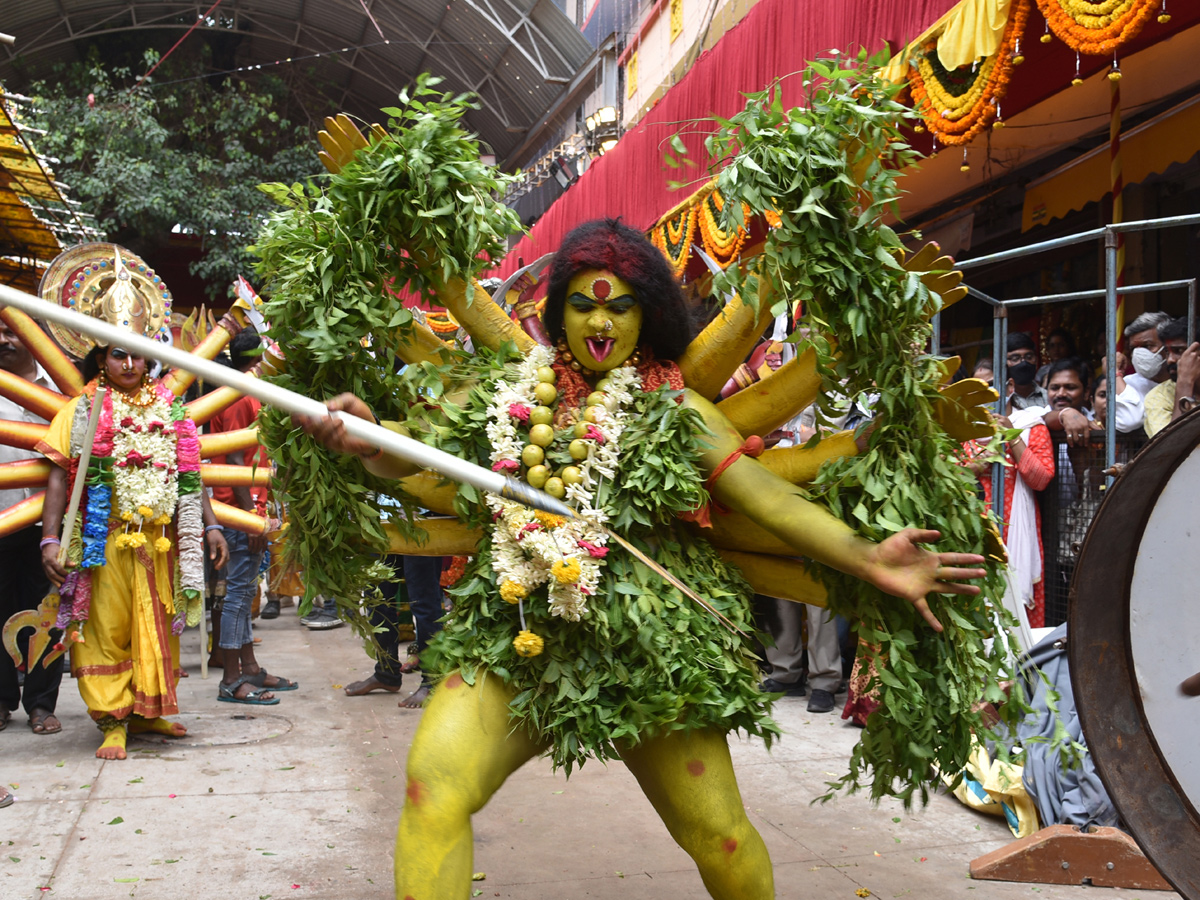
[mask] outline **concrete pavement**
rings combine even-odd
[[[299,681],[300,690],[281,694],[279,706],[258,708],[216,702],[219,672],[200,679],[198,634],[185,633],[183,657],[190,677],[180,683],[181,716],[190,734],[176,741],[131,738],[129,760],[104,762],[93,757],[100,736],[83,709],[74,681],[65,677],[58,712],[65,730],[57,736],[34,736],[19,712],[0,737],[0,781],[15,785],[16,804],[0,812],[0,899],[141,900],[385,900],[392,897],[392,846],[403,793],[405,755],[421,713],[398,709],[396,694],[346,698],[340,687],[367,674],[372,665],[349,628],[310,633],[289,609],[277,620],[255,623],[260,662],[269,670]],[[853,898],[863,888],[878,896],[1073,899],[1117,896],[1107,889],[970,881],[969,860],[1010,842],[1009,830],[998,820],[973,813],[945,794],[909,814],[896,802],[874,807],[863,797],[840,797],[827,805],[809,805],[828,781],[842,773],[858,732],[834,714],[808,714],[803,699],[787,699],[775,707],[786,736],[769,753],[757,741],[731,741],[744,802],[772,853],[779,900]],[[689,858],[675,845],[623,765],[590,763],[567,780],[541,759],[520,769],[475,820],[477,896],[539,900],[656,900],[707,897]],[[1174,900],[1175,894],[1124,891],[1121,897]]]

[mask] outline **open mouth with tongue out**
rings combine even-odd
[[[603,362],[612,350],[616,342],[614,338],[598,337],[587,337],[585,342],[592,357],[598,362]]]

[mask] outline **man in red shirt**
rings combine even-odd
[[[229,559],[226,570],[226,593],[221,612],[216,652],[223,665],[223,675],[218,697],[220,701],[258,705],[272,705],[280,702],[273,692],[297,689],[297,683],[268,673],[257,664],[250,624],[252,602],[258,582],[266,539],[265,534],[251,535],[233,531],[227,535]],[[217,433],[239,430],[254,425],[261,404],[254,397],[244,396],[213,418],[209,424],[210,432]],[[214,487],[214,499],[266,517],[267,488]],[[229,346],[232,365],[241,371],[252,369],[259,358],[260,338],[249,326],[232,339]],[[272,462],[262,446],[252,455],[237,450],[223,459],[215,457],[211,461],[270,468]]]

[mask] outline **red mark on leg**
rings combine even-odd
[[[409,779],[406,790],[406,796],[413,806],[418,806],[423,803],[428,793],[427,787],[420,782],[414,779]]]
[[[405,900],[415,900],[415,898],[411,895],[406,895],[404,899]]]
[[[456,672],[447,678],[443,683],[444,687],[448,689],[455,689],[464,684],[464,680],[460,673]]]
[[[738,847],[738,842],[736,838],[728,838],[723,843],[723,849],[728,854],[734,853]]]
[[[705,764],[701,760],[695,759],[697,760],[692,760],[687,763],[687,771],[694,777],[700,777],[706,770]]]

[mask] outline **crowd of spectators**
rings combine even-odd
[[[1077,354],[1075,342],[1064,329],[1054,329],[1045,340],[1044,359],[1030,333],[1016,332],[1008,334],[1003,379],[996,379],[991,359],[980,358],[972,374],[1003,391],[1005,412],[997,420],[1008,437],[1001,448],[1007,463],[1002,519],[1011,552],[1026,546],[1021,535],[1033,533],[1038,556],[1022,556],[1024,569],[1037,568],[1032,593],[1023,574],[1019,579],[1025,587],[1009,587],[1024,598],[1031,626],[1056,624],[1065,612],[1065,598],[1076,554],[1103,494],[1105,482],[1105,430],[1109,398],[1106,357],[1090,362]],[[1140,314],[1122,330],[1124,352],[1116,352],[1115,457],[1119,465],[1128,461],[1146,441],[1195,406],[1194,393],[1200,386],[1200,345],[1189,341],[1186,320],[1157,311]],[[991,501],[991,466],[982,446],[967,447],[967,462],[980,477],[980,490]],[[1048,585],[1056,597],[1054,614],[1046,614],[1046,593]],[[1029,516],[1022,512],[1024,491],[1034,494]]]

